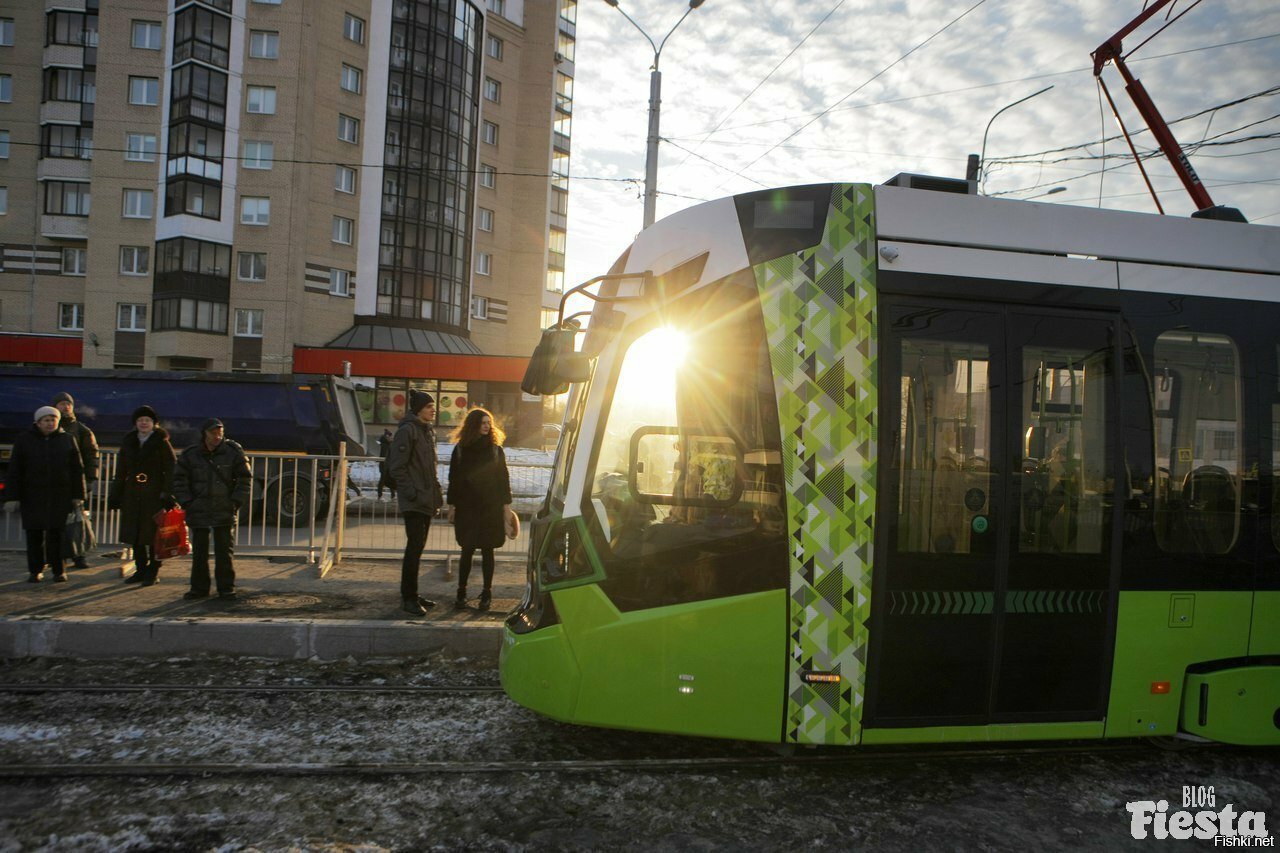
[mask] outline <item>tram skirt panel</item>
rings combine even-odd
[[[855,744],[860,741],[867,652],[874,525],[876,457],[876,319],[874,195],[870,184],[836,185],[820,245],[762,264],[755,268],[774,372],[784,452],[790,556],[787,695],[782,741],[803,744]],[[840,680],[823,682],[814,679],[833,675]]]

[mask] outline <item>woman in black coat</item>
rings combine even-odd
[[[18,435],[14,443],[6,477],[4,495],[5,500],[19,502],[27,541],[29,581],[40,582],[45,564],[53,568],[55,581],[67,581],[63,565],[62,540],[68,514],[84,505],[85,487],[81,455],[75,440],[58,426],[60,416],[56,408],[45,406],[35,411],[35,423],[31,429]]]
[[[466,588],[475,549],[480,549],[482,557],[483,587],[478,606],[481,611],[489,609],[494,568],[494,550],[505,541],[507,517],[512,499],[508,471],[502,446],[505,437],[503,431],[494,424],[491,413],[480,407],[470,411],[452,437],[456,444],[451,456],[446,500],[449,520],[455,525],[455,538],[461,549],[456,607],[466,607]]]
[[[113,480],[109,500],[109,508],[121,510],[120,539],[132,547],[137,571],[124,581],[148,586],[156,584],[161,563],[154,558],[154,542],[157,528],[154,517],[158,512],[176,505],[170,493],[176,456],[166,431],[158,426],[158,416],[152,407],[143,405],[133,413],[135,429],[126,435],[122,441],[116,474]]]

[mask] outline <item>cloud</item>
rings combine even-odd
[[[658,217],[707,199],[772,186],[835,180],[880,182],[901,171],[962,176],[968,154],[980,151],[985,127],[999,109],[1052,83],[1053,89],[998,115],[988,134],[987,192],[1029,198],[1057,185],[1069,187],[1052,201],[1097,205],[1100,181],[1103,207],[1152,211],[1154,207],[1122,141],[1106,143],[1106,178],[1099,158],[1051,163],[1059,154],[1025,162],[1018,155],[1098,141],[1117,132],[1116,120],[1100,105],[1089,53],[1140,10],[1138,2],[1117,5],[1109,0],[1064,0],[1052,4],[988,1],[888,70],[884,69],[974,4],[919,0],[888,3],[848,0],[761,86],[765,77],[839,0],[779,0],[769,3],[708,0],[685,20],[662,49],[661,135],[673,141],[660,146]],[[1205,46],[1280,33],[1280,8],[1271,0],[1199,5],[1137,52],[1130,64],[1168,120],[1274,86],[1280,62],[1280,37],[1204,51]],[[582,2],[578,12],[572,175],[630,177],[643,182],[652,48],[619,13],[602,2]],[[640,229],[641,195],[633,185],[572,180],[570,200],[569,279],[578,282],[604,271]],[[1212,192],[1215,200],[1280,225],[1280,157],[1275,140],[1201,149],[1191,159],[1207,183],[1233,184]],[[1174,127],[1183,145],[1275,115],[1278,97],[1260,98]],[[684,0],[623,0],[622,7],[657,40],[688,8]],[[1186,216],[1193,206],[1164,161],[1152,160],[1149,170],[1169,213]],[[1131,131],[1142,126],[1113,68],[1105,77]],[[1279,119],[1234,134],[1280,132]],[[1160,27],[1151,22],[1125,44],[1133,47]],[[1097,158],[1103,149],[1097,143],[1076,153]],[[1145,132],[1135,139],[1145,149],[1152,144]]]

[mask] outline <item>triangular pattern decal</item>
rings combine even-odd
[[[870,184],[835,185],[821,245],[755,267],[769,342],[783,441],[791,556],[790,583],[790,666],[785,729],[788,742],[814,744],[850,744],[860,742],[874,533],[876,453],[876,280],[874,197]],[[841,673],[838,685],[807,685],[802,676],[812,670]]]

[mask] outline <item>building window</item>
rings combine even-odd
[[[274,149],[274,143],[265,141],[248,141],[244,142],[244,153],[243,164],[245,169],[253,169],[268,170],[272,168]]]
[[[160,50],[162,46],[162,27],[161,22],[133,20],[132,25],[132,32],[131,47],[150,50]]]
[[[336,167],[335,176],[335,190],[353,195],[356,191],[356,169],[340,165]]]
[[[350,245],[353,241],[354,221],[348,218],[338,216],[334,216],[332,223],[332,241],[339,244]]]
[[[268,225],[270,213],[270,199],[266,197],[243,197],[242,201],[240,223],[247,225]]]
[[[487,0],[487,10],[498,15],[505,17],[505,4],[506,0]]]
[[[484,208],[478,208],[478,228],[483,231],[489,232],[493,232],[494,211]]]
[[[93,129],[74,125],[45,124],[41,127],[42,139],[41,156],[55,158],[92,159],[93,149]]]
[[[548,269],[546,275],[546,290],[555,293],[562,293],[564,289],[564,280],[565,276],[564,271]]]
[[[238,261],[238,279],[248,281],[262,281],[266,279],[267,266],[266,265],[266,253],[246,252],[240,252],[237,257]]]
[[[12,80],[11,75],[5,74],[0,74],[0,102],[4,103],[8,103],[12,101]]]
[[[62,274],[81,276],[86,275],[87,252],[85,248],[63,248],[62,253]]]
[[[489,302],[488,298],[479,296],[472,296],[472,316],[477,319],[484,320],[488,319]]]
[[[479,182],[482,187],[489,188],[495,188],[496,184],[496,168],[490,165],[485,164],[481,164],[479,170]]]
[[[338,138],[344,141],[352,143],[358,143],[359,139],[359,120],[346,115],[340,114],[338,124]]]
[[[8,188],[0,185],[0,215],[7,215],[7,206]],[[2,270],[3,266],[0,266],[0,270]]]
[[[239,337],[263,337],[264,309],[235,309],[235,335]]]
[[[77,303],[59,303],[59,329],[63,331],[83,331],[84,315],[84,305]]]
[[[344,37],[354,42],[364,44],[365,21],[350,14],[346,14],[344,20]]]
[[[254,4],[263,5],[281,5],[282,0],[252,0]]]
[[[86,104],[96,102],[96,72],[76,68],[50,67],[44,71],[44,96],[46,100]]]
[[[488,276],[492,274],[492,254],[482,252],[477,254],[476,274]]]
[[[142,304],[117,303],[117,331],[134,332],[146,332],[147,305]]]
[[[577,0],[561,0],[560,5],[560,17],[567,22],[572,24],[576,23],[577,13]]]
[[[486,120],[482,122],[482,136],[484,143],[497,146],[498,142],[499,129],[497,124]]]
[[[123,194],[123,210],[122,215],[126,218],[151,219],[153,212],[153,198],[154,194],[153,190],[131,189],[124,189]]]
[[[491,78],[485,77],[483,85],[483,94],[484,98],[496,103],[500,102],[501,92],[501,84],[497,81]]]
[[[143,246],[120,246],[120,273],[128,275],[147,275],[149,271],[150,248]]]
[[[125,160],[139,162],[154,162],[156,158],[157,140],[155,134],[127,133],[126,140]]]
[[[223,15],[205,7],[188,4],[174,16],[172,61],[175,65],[194,59],[225,69],[229,63],[231,32],[230,3],[224,9],[220,4],[206,3],[206,5],[216,5],[227,14]],[[175,6],[184,4],[175,2]]]
[[[339,269],[330,269],[330,292],[332,295],[345,296],[350,296],[350,271]]]
[[[504,44],[503,40],[493,35],[488,35],[486,39],[486,51],[488,56],[496,60],[502,60]]]
[[[0,46],[14,46],[14,20],[10,18],[0,18]]]
[[[209,332],[226,335],[227,326],[227,311],[228,307],[226,303],[180,297],[168,297],[155,300],[153,308],[153,331],[184,329],[188,330]]]
[[[48,214],[72,216],[89,216],[91,204],[90,185],[86,183],[47,181],[45,185],[45,205],[44,212]]]
[[[357,68],[343,63],[340,78],[340,87],[346,91],[358,94],[361,92],[362,82],[362,74],[361,70]]]
[[[129,103],[137,105],[157,106],[158,102],[159,82],[158,78],[130,76],[128,81],[129,89]]]
[[[6,130],[0,130],[0,159],[8,159],[10,155],[10,131]]]
[[[246,112],[253,114],[274,114],[276,110],[276,87],[250,86],[247,89]]]
[[[170,178],[166,185],[165,216],[171,216],[185,214],[198,216],[209,219],[221,219],[221,184],[215,183],[211,184],[195,178]],[[191,163],[201,162],[193,159]]]
[[[272,31],[261,31],[255,30],[250,33],[250,58],[277,59],[279,52],[279,33]]]
[[[202,120],[217,125],[225,124],[229,76],[223,72],[193,63],[187,63],[174,70],[171,79],[171,120],[190,118]]]

